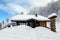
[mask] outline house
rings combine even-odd
[[[43,27],[47,27],[46,22],[49,22],[49,19],[46,17],[40,15],[34,14],[36,15],[17,15],[11,18],[12,23],[13,22],[16,22],[18,24],[16,25],[25,24],[32,27],[42,26]]]
[[[13,16],[10,20],[12,21],[10,22],[15,22],[17,24],[15,25],[20,25],[24,24],[33,28],[40,26],[45,27],[47,27],[47,22],[50,22],[51,31],[56,31],[55,28],[56,30],[55,25],[55,23],[57,15],[54,13],[52,13],[52,14],[48,16],[48,18],[40,15],[34,14],[36,15],[19,15]]]

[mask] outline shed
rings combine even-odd
[[[56,24],[55,26],[57,14],[55,13],[53,13],[49,15],[48,18],[50,19],[50,23],[51,31],[57,32],[56,31]]]

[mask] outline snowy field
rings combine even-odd
[[[46,28],[40,27],[36,27],[35,29],[28,26],[23,25],[11,27],[9,28],[7,28],[0,30],[0,40],[60,40],[60,25],[59,24],[55,25],[57,26],[57,32],[55,33],[51,31],[49,31],[51,30]]]

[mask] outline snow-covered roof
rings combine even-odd
[[[50,18],[58,15],[55,13],[53,13],[49,15],[48,18]]]
[[[48,18],[40,15],[37,15],[37,17],[34,15],[15,15],[17,16],[13,16],[10,20],[24,20],[33,19],[31,18],[42,21],[49,20]]]

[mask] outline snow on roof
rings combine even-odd
[[[49,15],[48,18],[55,16],[57,16],[57,14],[55,13],[53,13]]]
[[[17,15],[13,17],[9,20],[24,20],[33,19],[31,18],[42,21],[49,20],[48,18],[40,15],[37,15],[37,17],[34,15]]]

